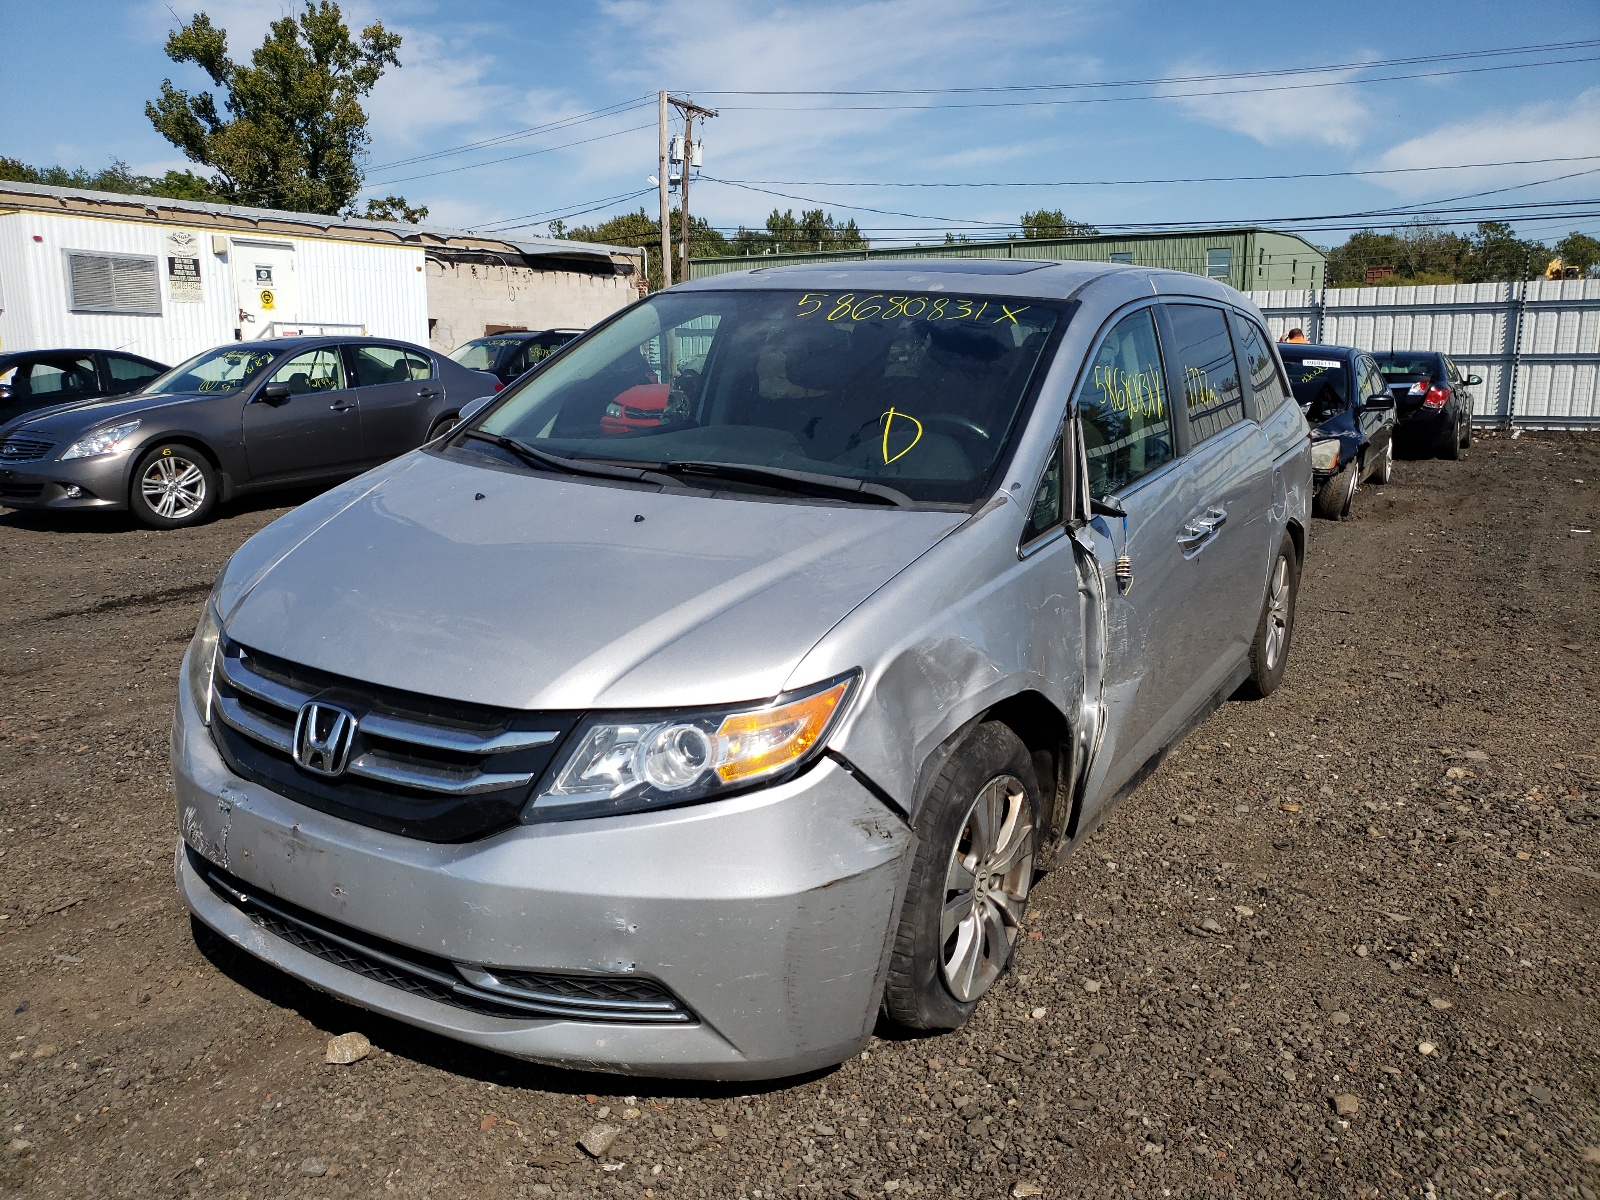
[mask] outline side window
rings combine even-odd
[[[92,357],[63,357],[33,362],[30,368],[18,369],[19,382],[26,371],[25,391],[32,396],[46,398],[49,402],[62,401],[99,392],[97,373]]]
[[[1188,304],[1166,305],[1174,334],[1173,361],[1181,376],[1181,389],[1194,445],[1224,431],[1245,417],[1243,395],[1231,340],[1223,310],[1207,306]]]
[[[111,379],[122,390],[132,390],[160,374],[160,368],[137,360],[113,354],[106,354],[106,362]]]
[[[1235,313],[1235,328],[1239,335],[1239,347],[1241,359],[1250,379],[1257,418],[1264,419],[1274,411],[1287,399],[1288,391],[1283,385],[1265,335],[1253,320]]]
[[[328,346],[305,352],[292,358],[281,366],[267,382],[287,384],[291,395],[337,391],[346,386],[342,357],[336,347]]]
[[[1063,518],[1063,449],[1062,438],[1058,436],[1050,461],[1042,475],[1034,500],[1032,509],[1022,537],[1022,544],[1030,542],[1060,524]]]
[[[1364,356],[1360,359],[1361,367],[1361,399],[1363,403],[1375,397],[1381,397],[1387,394],[1387,390],[1373,360]]]
[[[433,365],[424,357],[397,347],[366,344],[352,345],[358,386],[371,386],[431,378]]]
[[[1085,463],[1091,495],[1098,498],[1116,492],[1174,459],[1170,406],[1167,395],[1153,310],[1145,307],[1120,321],[1103,340],[1076,401],[1085,447]]]

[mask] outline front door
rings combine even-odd
[[[1357,385],[1356,399],[1360,406],[1355,410],[1355,416],[1368,447],[1366,464],[1369,471],[1374,470],[1392,439],[1394,412],[1393,407],[1374,409],[1366,407],[1371,401],[1394,403],[1389,390],[1374,362],[1363,356],[1358,356],[1355,377]]]
[[[1202,599],[1196,586],[1198,567],[1184,556],[1178,538],[1192,505],[1185,464],[1177,455],[1174,415],[1161,355],[1153,306],[1147,305],[1121,318],[1103,338],[1079,389],[1075,409],[1090,497],[1127,515],[1095,514],[1082,534],[1099,567],[1105,599],[1104,734],[1091,769],[1088,792],[1110,797],[1164,745],[1183,717],[1177,710],[1195,668],[1191,649]]]
[[[421,353],[394,346],[356,343],[345,348],[359,405],[364,459],[373,463],[386,461],[421,445],[429,432],[433,403],[443,390],[431,360]]]
[[[268,335],[270,325],[275,322],[295,323],[300,320],[294,249],[290,243],[262,242],[234,239],[230,248],[238,308],[238,322],[243,340],[251,340]]]
[[[358,405],[354,390],[350,390],[339,346],[327,345],[296,354],[277,368],[257,389],[243,411],[243,436],[252,482],[277,481],[358,471],[362,463],[362,444]],[[288,395],[268,399],[264,394],[269,385],[285,385]]]

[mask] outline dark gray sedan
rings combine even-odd
[[[154,380],[138,395],[56,405],[0,427],[0,505],[18,509],[129,509],[142,524],[173,529],[202,522],[218,502],[240,493],[346,478],[418,446],[454,425],[462,405],[494,391],[497,379],[407,342],[317,337],[229,345],[204,352]]]

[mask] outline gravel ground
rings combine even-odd
[[[177,664],[209,582],[230,551],[282,509],[235,506],[201,530],[158,535],[120,523],[0,515],[0,1002],[7,1058],[0,1062],[0,1188],[38,1196],[877,1196],[1255,1196],[1594,1197],[1600,1190],[1600,990],[1594,921],[1600,910],[1599,536],[1570,533],[1600,525],[1600,438],[1484,437],[1462,463],[1401,461],[1394,486],[1358,495],[1353,522],[1315,524],[1288,681],[1268,702],[1225,705],[1088,842],[1038,886],[1020,959],[968,1028],[944,1037],[875,1040],[868,1053],[830,1072],[755,1088],[686,1086],[542,1070],[420,1034],[315,993],[193,931],[170,880],[173,828],[165,746]],[[372,1052],[347,1066],[323,1061],[330,1035],[370,1037]]]

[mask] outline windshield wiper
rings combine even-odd
[[[701,461],[674,461],[652,465],[661,473],[674,476],[701,476],[762,485],[793,493],[837,497],[854,500],[867,499],[900,507],[914,507],[915,502],[903,492],[883,484],[828,475],[767,466]]]
[[[464,430],[463,436],[493,444],[529,465],[543,469],[584,476],[668,484],[675,482],[668,477],[650,469],[617,466],[556,455],[529,445],[518,439],[477,429]]]

